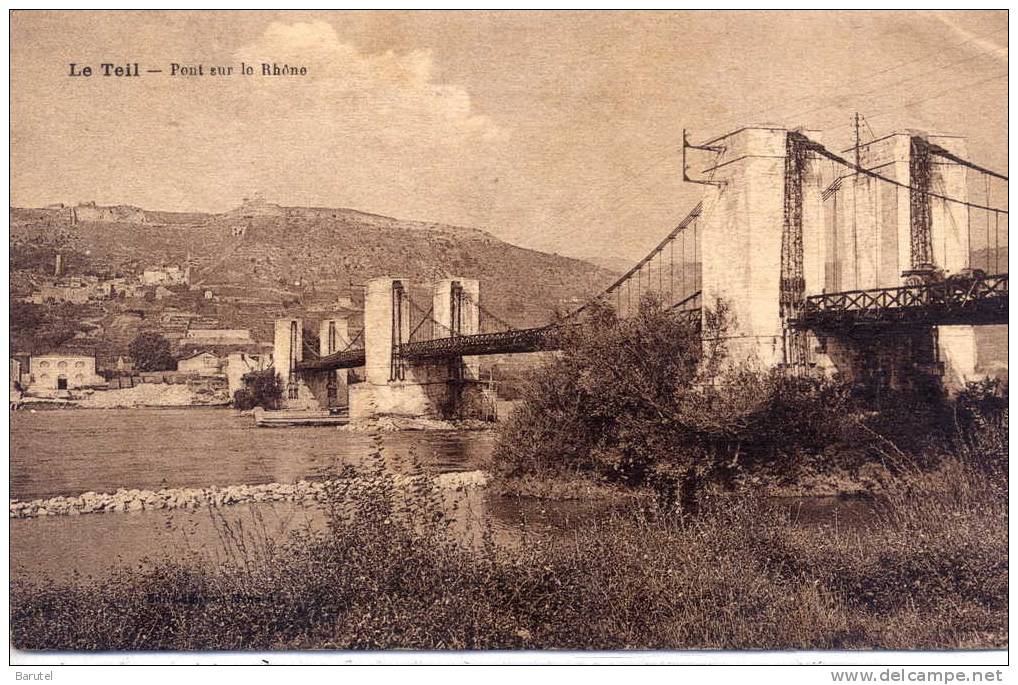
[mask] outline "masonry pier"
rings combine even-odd
[[[725,245],[725,249],[702,249],[703,301],[707,307],[723,298],[732,314],[727,346],[732,362],[767,367],[817,368],[855,380],[878,376],[896,388],[925,383],[928,375],[940,376],[948,389],[957,389],[975,378],[975,334],[972,325],[936,326],[922,323],[886,326],[799,326],[806,298],[817,295],[934,284],[968,273],[970,237],[965,205],[931,197],[932,192],[963,201],[968,199],[964,168],[928,153],[937,148],[959,156],[964,154],[963,138],[899,132],[858,146],[859,166],[892,182],[850,169],[833,178],[823,173],[827,158],[814,152],[821,140],[817,132],[751,126],[704,144],[718,151],[714,165],[707,170],[712,182],[704,202],[703,245]]]

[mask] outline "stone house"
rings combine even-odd
[[[29,391],[68,390],[105,384],[105,380],[97,374],[95,357],[71,353],[54,353],[50,354],[32,356],[30,360],[30,372]]]

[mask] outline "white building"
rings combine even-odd
[[[255,371],[262,371],[272,366],[272,357],[271,353],[254,354],[246,352],[231,352],[228,356],[225,368],[231,397],[238,390],[243,388],[243,375]]]
[[[96,374],[96,359],[92,356],[65,354],[50,354],[31,357],[29,391],[65,390],[105,384],[105,380]]]
[[[145,269],[141,275],[141,282],[146,285],[184,285],[188,283],[189,279],[189,268],[183,269],[176,266],[170,266],[157,269]]]
[[[203,376],[216,376],[221,375],[223,366],[223,361],[214,353],[207,351],[200,351],[183,358],[177,360],[177,371],[181,372],[197,374]]]
[[[181,345],[199,344],[212,345],[249,345],[255,342],[251,336],[250,331],[245,329],[189,329]]]

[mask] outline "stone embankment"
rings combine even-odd
[[[237,504],[269,502],[292,502],[308,504],[324,501],[333,487],[342,485],[352,496],[370,485],[364,478],[351,481],[310,481],[302,480],[292,484],[280,483],[203,488],[173,488],[156,490],[120,489],[113,493],[87,492],[77,496],[65,496],[27,501],[10,500],[10,518],[29,518],[41,516],[181,509],[196,509],[208,506],[219,507]],[[442,474],[431,478],[437,489],[459,491],[487,485],[489,476],[481,471]],[[420,481],[421,477],[396,475],[391,478],[394,486],[404,488]]]

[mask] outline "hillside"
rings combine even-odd
[[[270,340],[272,318],[296,313],[315,319],[340,297],[349,297],[359,306],[365,281],[383,275],[402,276],[415,283],[453,276],[479,279],[483,305],[516,326],[545,324],[556,309],[569,309],[610,282],[616,273],[585,262],[517,247],[476,229],[397,219],[346,209],[285,207],[255,200],[224,214],[154,212],[134,207],[97,207],[93,205],[10,210],[12,293],[24,294],[39,277],[51,274],[55,255],[60,252],[68,274],[136,274],[146,267],[191,264],[192,282],[215,292],[215,304],[201,303],[202,315],[218,317],[223,326],[250,327],[258,339]],[[193,309],[198,306],[192,293],[146,305],[151,309]]]

